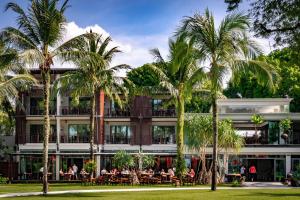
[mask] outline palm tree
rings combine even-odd
[[[199,57],[201,57],[201,52],[197,51],[194,47],[193,40],[186,42],[186,37],[184,34],[179,36],[174,40],[169,40],[169,60],[165,61],[157,48],[150,51],[155,56],[156,60],[156,64],[148,65],[153,71],[159,75],[160,79],[160,86],[168,90],[175,101],[175,103],[177,110],[177,124],[176,133],[177,153],[177,157],[176,172],[180,179],[181,179],[185,169],[184,150],[184,116],[185,108],[184,110],[185,101],[190,98],[193,90],[197,86],[199,86],[200,82],[204,76],[203,69],[198,66],[199,61]]]
[[[216,101],[218,97],[218,93],[222,90],[222,84],[225,77],[231,72],[233,78],[248,70],[253,71],[256,75],[259,81],[266,84],[271,87],[273,86],[273,78],[274,72],[272,67],[265,62],[252,59],[262,53],[256,43],[247,37],[247,31],[249,31],[249,21],[248,17],[242,14],[238,13],[227,15],[221,22],[218,28],[215,27],[215,23],[213,15],[207,9],[203,15],[195,14],[194,16],[185,18],[181,27],[178,32],[179,34],[186,33],[191,39],[195,40],[196,48],[206,57],[204,58],[209,64],[209,71],[207,74],[211,82],[211,94],[213,118],[213,130],[214,134],[213,139],[213,163],[212,182],[211,189],[216,191],[216,183],[217,179],[216,175],[217,167],[217,141],[218,135],[217,120],[217,106]]]
[[[90,96],[90,107],[91,111],[90,118],[90,159],[94,161],[94,148],[95,122],[95,117],[96,95],[101,91],[109,97],[118,103],[118,105],[122,106],[122,100],[119,94],[128,95],[125,89],[122,85],[122,79],[114,74],[122,69],[126,69],[130,67],[124,63],[110,68],[110,63],[115,55],[120,52],[119,47],[109,47],[111,41],[112,41],[111,37],[102,38],[104,36],[91,32],[86,35],[79,36],[81,43],[74,48],[74,51],[81,51],[86,53],[92,55],[80,60],[76,63],[79,68],[75,71],[66,72],[57,82],[61,84],[60,90],[69,91],[71,92],[71,96],[77,99],[81,96]]]
[[[59,0],[32,0],[29,7],[25,10],[16,3],[11,2],[6,5],[6,10],[11,10],[17,14],[17,20],[18,28],[8,27],[3,30],[0,35],[6,43],[8,43],[14,46],[18,52],[18,56],[26,66],[38,66],[41,72],[44,96],[44,130],[43,153],[43,193],[47,195],[48,189],[48,181],[47,177],[48,167],[48,144],[50,129],[49,108],[50,86],[51,88],[50,75],[50,71],[56,57],[62,61],[67,60],[78,59],[82,56],[82,52],[70,50],[70,45],[76,44],[76,42],[67,42],[59,45],[63,36],[66,19],[65,18],[64,13],[68,7],[68,0],[64,0],[59,8]]]
[[[25,87],[35,83],[35,79],[30,75],[26,73],[26,71],[23,67],[19,65],[17,61],[18,59],[17,52],[14,50],[10,48],[5,47],[5,45],[1,40],[0,42],[0,103],[9,99],[14,98],[18,96],[18,93],[21,88],[25,89]]]

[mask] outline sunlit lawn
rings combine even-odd
[[[53,191],[74,190],[79,190],[100,189],[116,189],[123,188],[121,189],[130,188],[139,188],[160,187],[170,187],[168,188],[174,187],[174,185],[168,184],[164,185],[137,185],[133,186],[123,185],[118,185],[114,186],[108,185],[92,185],[94,186],[88,185],[86,186],[79,183],[64,183],[58,184],[60,183],[49,184],[49,191]],[[0,194],[11,193],[32,192],[39,192],[43,189],[41,184],[33,184],[29,183],[27,184],[12,184],[0,185]],[[209,187],[205,185],[200,185],[192,186],[188,185],[183,187]]]
[[[127,200],[125,199],[134,200],[172,200],[183,199],[192,200],[197,199],[208,200],[212,199],[221,200],[243,199],[248,200],[267,200],[282,199],[286,200],[293,199],[300,199],[300,189],[284,189],[278,190],[262,189],[252,190],[240,189],[238,190],[219,190],[215,192],[212,192],[208,190],[186,191],[164,191],[142,192],[121,192],[99,193],[88,193],[72,194],[50,195],[46,197],[42,196],[26,197],[22,197],[10,198],[8,199],[29,200],[49,200],[47,199],[63,200],[67,199],[74,200],[92,200],[96,199],[107,200],[105,199],[114,200]]]

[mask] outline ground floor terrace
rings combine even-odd
[[[223,161],[223,155],[220,154],[219,170],[224,170],[226,174],[239,174],[242,165],[246,168],[245,172],[246,180],[249,180],[249,170],[250,166],[254,165],[257,171],[255,179],[257,181],[280,181],[296,168],[300,163],[300,147],[295,146],[269,147],[262,147],[246,147],[242,149],[239,155],[231,154],[228,159],[226,166],[222,165]],[[49,179],[54,181],[74,179],[80,179],[80,172],[89,158],[88,150],[82,151],[78,150],[77,152],[49,152]],[[0,173],[11,177],[15,180],[38,180],[41,178],[42,158],[42,151],[31,151],[27,150],[13,154],[10,161],[7,162],[6,165],[2,164]],[[153,155],[155,158],[155,164],[152,169],[159,172],[163,169],[166,171],[171,168],[175,167],[176,157],[176,151],[163,152],[161,151],[157,152],[153,151],[145,151],[142,153]],[[111,170],[113,167],[113,157],[116,151],[112,151],[108,152],[101,152],[95,153],[95,159],[97,166],[96,175],[100,175],[101,169]],[[197,154],[191,153],[186,153],[185,158],[186,164],[188,168],[193,168],[196,173],[201,169],[201,163]],[[69,175],[69,168],[75,164],[78,167],[77,177]],[[137,169],[139,161],[138,158],[139,153],[135,151],[129,150],[127,151],[135,157],[136,167]],[[208,149],[207,161],[206,163],[208,168],[211,163],[211,149]]]

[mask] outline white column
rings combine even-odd
[[[60,170],[60,155],[56,155],[56,180],[59,180],[60,176],[59,172]]]
[[[291,172],[291,155],[286,155],[286,175]]]
[[[96,163],[97,167],[96,172],[96,176],[100,176],[101,168],[101,156],[100,155],[96,155]]]

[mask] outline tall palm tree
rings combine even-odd
[[[177,110],[177,123],[176,134],[177,152],[177,156],[176,173],[181,179],[185,169],[184,150],[184,116],[185,108],[184,110],[185,101],[191,97],[192,92],[195,87],[200,85],[201,81],[204,76],[204,72],[202,68],[199,67],[199,61],[202,55],[202,53],[196,50],[194,47],[193,39],[187,42],[184,34],[179,36],[174,40],[169,40],[169,60],[164,60],[157,48],[150,51],[155,56],[156,60],[156,64],[152,65],[148,65],[153,71],[159,75],[160,79],[160,86],[168,90],[175,101],[175,103]]]
[[[125,95],[126,98],[127,93],[125,89],[122,85],[122,78],[116,76],[115,72],[117,72],[122,69],[126,69],[130,66],[123,64],[111,67],[110,64],[113,58],[116,54],[121,52],[118,47],[109,47],[111,41],[112,41],[111,37],[102,38],[104,36],[91,32],[86,35],[78,36],[80,39],[80,45],[78,45],[73,49],[76,51],[80,51],[88,53],[93,56],[88,56],[84,59],[82,59],[76,62],[79,70],[67,72],[56,82],[61,83],[60,90],[69,91],[71,92],[71,96],[77,99],[81,96],[90,96],[90,104],[91,108],[90,121],[90,159],[94,161],[94,148],[95,122],[95,117],[96,95],[101,91],[111,99],[115,100],[122,107],[122,100],[119,94]]]
[[[207,74],[211,82],[211,94],[213,118],[213,130],[214,134],[213,141],[213,163],[212,182],[211,189],[216,191],[216,184],[217,178],[216,174],[217,168],[217,141],[218,135],[217,120],[217,106],[216,101],[218,97],[218,93],[222,90],[222,84],[225,77],[231,72],[233,78],[248,70],[254,71],[259,81],[266,84],[271,87],[273,86],[273,78],[274,72],[273,67],[262,61],[252,59],[262,53],[257,44],[246,35],[249,30],[249,20],[247,16],[239,13],[236,13],[228,15],[222,20],[218,28],[215,27],[215,23],[213,15],[207,9],[203,15],[195,14],[195,16],[184,18],[182,27],[178,30],[179,34],[185,33],[194,40],[197,48],[201,52],[205,55],[205,59],[209,64],[209,71]]]
[[[30,75],[26,73],[26,71],[22,66],[18,64],[17,60],[18,60],[17,52],[14,50],[10,48],[5,47],[5,45],[1,40],[0,42],[0,103],[9,99],[14,98],[18,96],[18,92],[21,88],[25,89],[25,87],[35,83],[35,79]]]
[[[48,144],[50,129],[49,106],[50,86],[51,88],[50,75],[50,71],[56,57],[63,61],[65,60],[78,59],[82,56],[81,52],[70,50],[70,44],[76,44],[76,42],[68,42],[61,44],[60,43],[63,36],[66,19],[65,18],[64,13],[68,7],[68,0],[63,1],[59,8],[59,0],[30,0],[30,6],[25,10],[16,3],[11,2],[6,5],[6,10],[12,10],[17,16],[17,20],[18,28],[10,27],[5,28],[1,33],[1,36],[5,42],[9,43],[15,47],[19,53],[18,56],[26,66],[38,66],[41,72],[43,86],[44,108],[44,130],[43,153],[43,193],[47,195],[48,189],[48,179],[47,175],[48,169]]]

